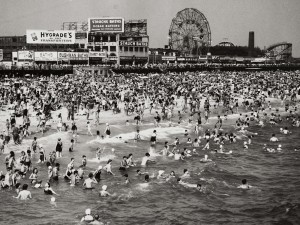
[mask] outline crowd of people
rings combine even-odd
[[[145,184],[157,179],[167,182],[174,180],[180,185],[203,192],[203,184],[185,181],[191,174],[187,167],[180,176],[173,171],[158,170],[150,174],[146,165],[157,163],[154,156],[168,157],[179,161],[200,156],[199,163],[213,163],[210,154],[232,154],[231,145],[239,142],[246,150],[253,144],[252,139],[258,133],[247,131],[250,126],[271,126],[286,121],[292,126],[300,127],[299,110],[297,106],[300,93],[300,72],[271,72],[187,72],[182,74],[172,73],[139,75],[135,74],[111,74],[105,77],[98,77],[79,71],[78,75],[54,76],[39,78],[6,79],[1,86],[0,106],[2,110],[10,110],[10,115],[3,122],[3,131],[0,137],[1,154],[7,154],[5,158],[6,171],[0,173],[0,189],[15,189],[18,199],[25,200],[32,197],[27,185],[28,181],[33,188],[41,188],[44,182],[44,194],[49,195],[59,195],[51,188],[51,184],[63,178],[73,186],[81,184],[86,189],[93,189],[102,182],[102,187],[99,195],[103,197],[114,196],[108,190],[108,186],[100,179],[103,172],[108,176],[113,176],[119,171],[125,179],[121,182],[128,184],[133,178],[129,177],[127,171],[137,167],[136,176],[143,177]],[[151,151],[146,153],[139,163],[132,154],[123,157],[120,166],[114,167],[114,163],[110,158],[105,166],[100,165],[92,171],[86,173],[87,159],[86,155],[76,156],[81,158],[81,165],[74,166],[74,157],[61,173],[60,157],[68,152],[73,152],[78,138],[77,130],[79,126],[76,119],[83,115],[86,119],[86,135],[94,136],[99,140],[114,138],[110,126],[111,121],[105,121],[105,129],[101,136],[100,130],[94,131],[91,126],[100,124],[101,114],[110,110],[115,118],[124,118],[124,126],[130,126],[129,119],[137,129],[131,141],[139,143],[143,139],[140,134],[143,123],[147,118],[153,121],[153,132],[149,140],[149,146],[155,149],[156,144],[161,141],[156,130],[162,127],[190,127],[183,132],[185,139],[177,139],[164,142],[164,148],[153,155]],[[60,137],[55,149],[46,151],[35,135],[42,133],[46,133],[54,129],[59,133],[67,131],[71,133],[70,145],[65,147]],[[280,152],[282,149],[275,132],[270,137],[270,142],[261,149],[268,152]],[[25,151],[17,153],[10,149],[12,145],[22,145],[23,139],[33,139],[30,147]],[[92,216],[89,208],[81,221],[99,224],[98,215]],[[227,123],[230,115],[236,115],[234,130],[229,129]],[[274,109],[271,99],[278,99],[285,110]],[[36,164],[45,164],[41,168],[47,171],[47,177],[40,177]],[[247,189],[252,188],[244,178],[238,188]],[[53,111],[67,109],[67,116],[60,113],[53,119]],[[104,145],[96,150],[96,156],[99,160],[103,154]],[[285,135],[290,135],[288,127],[284,127],[279,132]],[[39,154],[38,161],[32,161],[32,154]],[[37,126],[33,127],[32,119],[37,121]],[[54,196],[50,202],[56,202]],[[212,145],[218,146],[216,150]]]

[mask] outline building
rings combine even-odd
[[[7,61],[14,62],[19,61],[19,55],[31,55],[32,50],[39,61],[35,60],[35,56],[31,61],[35,61],[37,63],[50,63],[91,64],[134,64],[145,63],[148,61],[149,41],[149,37],[147,34],[147,20],[143,19],[141,20],[130,20],[125,22],[123,32],[111,32],[89,31],[87,22],[64,22],[62,26],[63,31],[70,30],[75,31],[75,44],[32,44],[26,43],[26,35],[20,36],[8,36],[0,37],[0,49],[3,49],[3,61]],[[27,60],[26,57],[20,60]],[[65,52],[70,52],[68,53],[63,54]]]
[[[147,34],[147,19],[141,20],[130,20],[125,22],[124,33],[120,35],[119,46],[120,64],[137,64],[144,63],[148,62],[149,41],[149,37]]]

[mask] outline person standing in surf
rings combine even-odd
[[[106,124],[106,129],[105,130],[106,138],[110,138],[111,133],[109,124],[107,122]]]
[[[58,137],[58,141],[56,147],[56,154],[57,158],[61,158],[62,156],[62,152],[63,144],[60,137],[59,139]]]
[[[156,144],[156,139],[157,135],[156,130],[154,130],[151,136],[150,141],[152,144]]]

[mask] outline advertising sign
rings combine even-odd
[[[88,60],[89,54],[90,53],[84,52],[58,52],[57,55],[58,60],[66,61],[71,60]]]
[[[102,58],[106,57],[107,53],[106,55],[106,52],[100,52],[93,51],[89,52],[89,57],[91,58],[98,57],[102,57]]]
[[[75,34],[75,39],[86,39],[87,37],[87,33],[85,32],[78,32],[76,33]]]
[[[18,51],[18,60],[31,61],[35,60],[34,59],[34,51],[31,51],[26,50],[22,51]]]
[[[118,59],[118,57],[114,56],[109,56],[109,60],[112,61],[117,61]]]
[[[122,46],[146,46],[146,47],[148,46],[148,42],[131,41],[119,41],[119,45]]]
[[[176,57],[174,56],[162,56],[162,60],[165,61],[175,61],[176,59]]]
[[[0,49],[0,61],[3,61],[3,49]]]
[[[117,46],[117,42],[95,42],[95,46]],[[88,44],[91,46],[92,46],[92,44]]]
[[[96,32],[118,33],[120,33],[124,32],[124,18],[119,18],[121,17],[116,18],[112,18],[110,17],[108,18],[90,18],[88,19],[89,31]]]
[[[35,61],[56,61],[58,60],[57,56],[57,52],[35,52]]]
[[[54,31],[48,30],[27,30],[26,33],[26,42],[32,44],[74,44],[75,42],[75,31],[65,30],[52,30]]]

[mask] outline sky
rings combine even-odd
[[[57,30],[61,29],[63,22],[75,22],[86,21],[90,17],[101,17],[106,16],[119,17],[123,17],[127,20],[132,19],[147,19],[148,27],[148,32],[151,48],[164,47],[168,42],[168,33],[171,22],[177,12],[186,8],[195,8],[204,14],[208,21],[211,29],[212,45],[215,45],[223,41],[229,41],[236,45],[248,46],[249,31],[255,31],[255,46],[262,48],[267,47],[272,44],[280,42],[289,42],[293,44],[293,57],[300,57],[300,0],[0,0],[0,36],[18,35],[22,35],[26,34],[26,29],[36,29]]]

